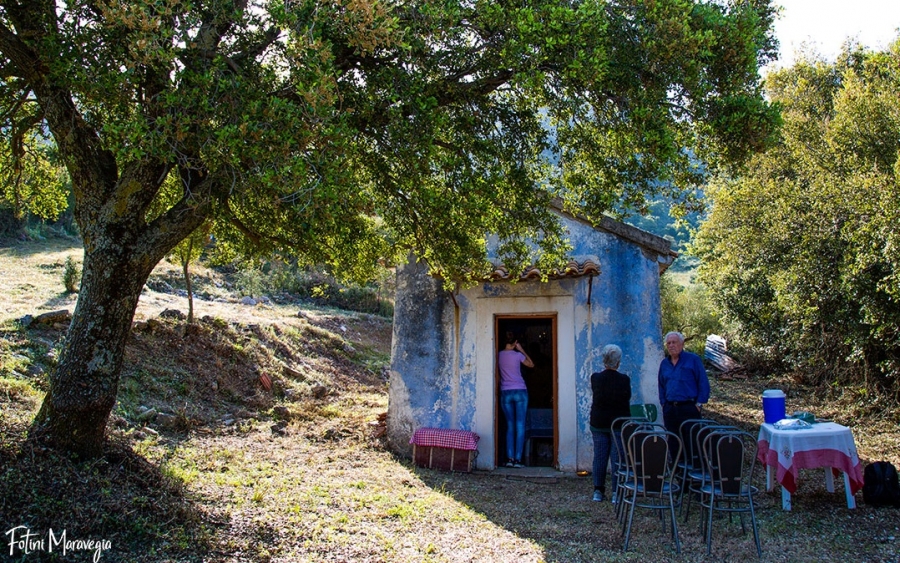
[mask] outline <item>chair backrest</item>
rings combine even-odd
[[[693,427],[694,431],[690,439],[693,452],[692,463],[696,463],[691,467],[698,469],[709,470],[706,466],[706,459],[704,456],[704,445],[708,436],[712,433],[718,431],[727,431],[731,430],[736,431],[738,429],[732,426],[717,424],[700,424]]]
[[[751,482],[756,462],[756,439],[746,432],[731,428],[725,428],[712,431],[705,437],[702,451],[706,459],[705,465],[708,469],[715,489],[725,496],[739,496]]]
[[[552,432],[553,428],[553,409],[541,409],[529,408],[526,412],[526,429],[531,430],[546,431],[548,430]]]
[[[648,422],[647,418],[643,416],[630,416],[626,417],[618,417],[612,421],[611,426],[612,431],[616,432],[620,432],[623,424],[630,422]]]
[[[635,472],[635,463],[640,464],[640,457],[633,454],[633,443],[635,440],[635,435],[639,433],[644,425],[648,424],[645,418],[644,420],[635,420],[627,421],[622,425],[621,438],[621,443],[624,450],[624,457],[626,468],[632,472]]]
[[[627,448],[628,439],[639,425],[646,423],[648,421],[643,417],[621,417],[614,420],[611,425],[614,435],[613,444],[616,449],[617,459],[620,465],[613,470],[630,470],[630,461],[628,457]]]
[[[636,461],[636,476],[646,493],[661,493],[667,477],[669,444],[665,434],[655,433],[646,433],[639,431],[634,434],[633,440],[635,453],[640,456],[640,462]]]
[[[680,438],[676,434],[663,430],[661,431],[651,426],[637,428],[629,440],[629,452],[636,482],[641,486],[645,494],[660,494],[672,488],[664,486],[670,483],[673,475],[671,460],[677,463],[682,451]]]
[[[634,404],[630,405],[631,417],[644,417],[650,422],[655,422],[658,417],[658,408],[656,404],[650,403],[645,403],[641,404]]]
[[[700,449],[697,443],[697,432],[704,426],[718,425],[718,422],[711,419],[700,418],[702,419],[689,419],[684,421],[679,427],[679,436],[682,438],[684,446],[684,459],[688,467],[697,469],[701,468]]]
[[[621,435],[621,446],[625,449],[631,435],[638,426],[647,423],[646,419],[642,417],[622,417],[614,420],[611,427],[614,433],[617,432]],[[625,451],[621,451],[620,454],[625,454]]]

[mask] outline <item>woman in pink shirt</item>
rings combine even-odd
[[[505,346],[498,354],[498,367],[500,374],[500,385],[501,405],[507,425],[506,440],[507,460],[506,467],[523,467],[521,462],[524,448],[526,414],[528,403],[528,394],[526,385],[521,373],[521,365],[531,368],[534,364],[522,347],[518,340],[512,332],[507,332]]]

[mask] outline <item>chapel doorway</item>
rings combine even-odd
[[[504,347],[506,334],[509,330],[514,333],[535,365],[531,368],[522,367],[522,374],[528,389],[529,401],[526,419],[525,448],[522,463],[527,466],[557,467],[558,430],[556,426],[557,416],[557,376],[556,315],[534,315],[502,316],[498,314],[495,318],[494,340],[497,353]],[[495,353],[495,437],[497,466],[501,466],[507,462],[506,438],[507,428],[500,402],[499,371],[496,366]]]

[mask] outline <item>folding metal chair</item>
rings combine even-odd
[[[624,488],[624,483],[628,476],[628,471],[627,456],[624,445],[627,438],[622,436],[625,431],[629,437],[637,425],[648,422],[646,418],[642,416],[632,416],[628,417],[621,417],[614,419],[610,426],[613,433],[613,446],[616,450],[618,464],[616,467],[612,467],[612,471],[616,476],[617,485],[613,491],[613,494],[619,502],[616,507],[617,518],[621,519],[621,501]]]
[[[738,431],[736,427],[726,425],[701,423],[690,426],[689,440],[690,446],[696,456],[691,468],[687,472],[681,499],[687,493],[687,502],[682,505],[684,509],[684,522],[688,521],[693,495],[699,495],[702,484],[709,479],[702,455],[703,444],[707,436],[711,433],[718,430],[724,431],[729,430]]]
[[[757,442],[755,437],[744,431],[723,429],[710,432],[704,439],[701,452],[707,476],[700,489],[701,495],[701,514],[704,509],[708,511],[708,520],[704,520],[707,543],[707,554],[711,553],[713,515],[717,510],[731,514],[738,513],[740,517],[742,533],[746,533],[744,514],[749,513],[758,557],[761,557],[761,547],[755,513],[755,495],[759,493],[759,488],[753,485],[753,480],[757,458]]]
[[[629,506],[628,518],[625,527],[625,541],[623,550],[627,550],[630,540],[635,508],[643,508],[658,511],[665,530],[665,512],[668,511],[671,519],[671,531],[676,547],[676,552],[680,554],[680,548],[675,511],[675,499],[680,488],[676,481],[676,465],[682,454],[681,440],[676,434],[649,426],[636,429],[629,438],[626,449],[632,474],[625,487],[625,496],[620,502]],[[675,451],[670,450],[673,444]]]
[[[702,477],[702,461],[700,457],[700,449],[696,442],[694,433],[704,426],[719,425],[715,420],[702,418],[686,420],[680,425],[678,434],[682,441],[684,449],[682,460],[678,464],[680,475],[679,482],[681,489],[677,505],[679,508],[683,508],[683,499],[685,491],[693,484],[699,487]]]
[[[634,432],[643,431],[665,432],[665,428],[663,425],[649,422],[644,417],[623,417],[622,422],[620,435],[615,445],[621,449],[616,451],[619,453],[619,471],[617,474],[617,488],[615,492],[617,497],[618,503],[616,509],[616,515],[620,522],[623,522],[624,516],[624,505],[621,501],[625,492],[625,486],[629,479],[632,478],[634,471],[627,450],[627,444]]]

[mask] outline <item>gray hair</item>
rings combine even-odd
[[[601,356],[604,366],[608,368],[617,368],[620,364],[622,356],[622,351],[620,347],[614,344],[608,344],[601,350]]]
[[[668,340],[670,336],[674,335],[678,337],[682,344],[686,341],[684,335],[680,332],[676,331],[672,331],[667,333],[664,337],[664,341]]]

